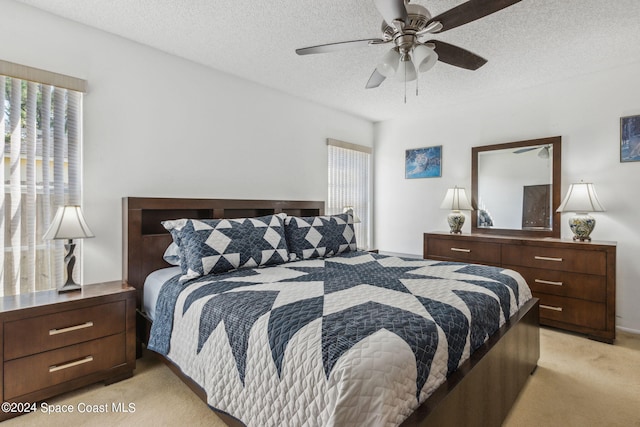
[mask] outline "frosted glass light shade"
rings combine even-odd
[[[398,67],[395,77],[397,81],[403,82],[407,82],[411,81],[416,80],[417,76],[416,70],[411,60],[407,61],[400,61]]]
[[[472,206],[469,202],[464,188],[455,187],[448,189],[446,194],[441,204],[441,208],[455,211],[464,210],[473,210]]]
[[[413,57],[412,59],[415,67],[418,72],[425,72],[432,68],[438,60],[438,56],[436,52],[432,49],[422,44],[418,44],[413,50]]]
[[[571,184],[563,201],[556,211],[559,212],[574,212],[578,213],[595,212],[603,212],[605,209],[598,199],[593,183],[584,183],[579,183]]]
[[[395,49],[391,49],[382,57],[380,61],[377,65],[377,71],[381,74],[387,78],[393,77],[396,73],[400,60],[400,56],[399,52]]]

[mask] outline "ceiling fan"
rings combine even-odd
[[[418,73],[427,71],[438,61],[469,70],[476,70],[485,64],[487,60],[462,48],[437,40],[421,41],[426,35],[440,33],[482,18],[519,2],[521,0],[469,0],[435,17],[423,6],[416,4],[409,4],[409,0],[374,0],[376,7],[384,19],[382,23],[382,38],[375,38],[332,43],[296,49],[298,55],[325,53],[360,46],[393,43],[393,47],[382,57],[370,77],[365,87],[369,89],[379,87],[386,78],[396,77],[403,82],[416,80]]]
[[[540,150],[537,155],[539,157],[543,159],[547,159],[550,157],[550,153],[551,145],[546,145],[544,146],[537,146],[524,148],[513,151],[514,154],[519,154],[539,149]]]

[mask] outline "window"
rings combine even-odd
[[[4,186],[0,219],[0,245],[4,250],[0,252],[0,295],[10,295],[53,288],[64,282],[64,249],[62,241],[44,241],[42,237],[58,207],[67,204],[80,204],[81,188],[80,163],[82,92],[86,85],[84,81],[6,62],[0,60],[0,103],[3,107],[3,112],[0,116],[0,134],[4,136],[2,156],[4,163],[0,173]]]
[[[328,199],[327,214],[341,213],[348,207],[352,207],[354,213],[361,221],[355,224],[356,239],[359,249],[368,249],[370,238],[370,211],[371,207],[370,200],[370,176],[372,148],[335,140],[328,138]]]

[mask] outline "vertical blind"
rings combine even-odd
[[[330,139],[328,139],[328,199],[327,214],[334,214],[343,212],[345,207],[352,207],[355,215],[362,221],[355,224],[356,240],[359,249],[369,249],[371,208],[370,199],[370,175],[372,148]]]
[[[64,250],[62,241],[44,241],[42,237],[58,207],[67,204],[79,204],[81,198],[80,153],[82,94],[78,91],[25,80],[0,74],[0,103],[3,107],[3,112],[0,116],[0,133],[5,137],[2,145],[4,165],[0,170],[4,184],[3,213],[0,217],[0,237],[3,249],[0,256],[0,279],[2,295],[10,295],[54,288],[64,282],[63,260]],[[7,69],[0,67],[0,72]]]

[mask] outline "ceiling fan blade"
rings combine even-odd
[[[517,150],[513,151],[514,154],[518,154],[530,151],[535,150],[539,148],[541,148],[537,146],[535,147],[524,148]]]
[[[299,55],[315,54],[331,52],[352,48],[357,47],[366,46],[372,44],[380,44],[387,43],[387,41],[377,38],[375,39],[367,39],[332,43],[296,49],[296,53]]]
[[[476,70],[485,64],[486,64],[487,60],[471,52],[457,46],[453,45],[437,40],[431,40],[425,43],[431,43],[435,45],[434,49],[438,55],[438,60],[445,63],[462,68],[470,70]]]
[[[443,28],[438,31],[434,31],[434,33],[446,31],[484,17],[517,3],[522,0],[470,0],[435,17],[428,21],[427,26],[433,22],[440,22]]]
[[[367,89],[376,88],[380,86],[386,78],[386,77],[378,72],[376,67],[371,75],[365,87]]]
[[[375,5],[379,12],[382,16],[386,23],[392,25],[394,21],[399,20],[406,23],[408,15],[406,7],[405,0],[375,0]]]

